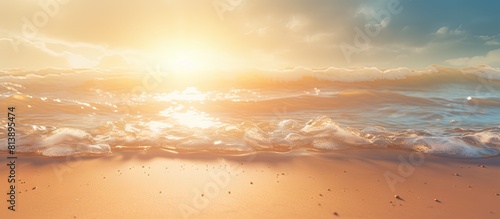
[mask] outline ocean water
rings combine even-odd
[[[7,153],[7,107],[16,107],[16,152],[43,156],[102,155],[124,150],[148,150],[153,148],[177,152],[203,152],[240,154],[261,151],[282,151],[305,150],[321,153],[333,150],[362,149],[393,149],[415,151],[442,156],[462,158],[480,158],[500,155],[500,69],[483,66],[464,68],[449,68],[438,65],[420,69],[399,68],[382,70],[375,68],[344,69],[336,68],[316,70],[296,68],[277,71],[255,70],[176,74],[166,73],[157,68],[138,70],[117,69],[104,71],[84,69],[49,69],[34,71],[16,69],[0,71],[0,152]]]

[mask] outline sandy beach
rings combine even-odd
[[[83,158],[79,157],[49,158],[28,156],[18,157],[16,207],[16,212],[7,211],[8,202],[2,202],[2,214],[9,218],[338,218],[498,218],[500,214],[498,207],[500,203],[500,157],[481,159],[455,159],[429,156],[401,151],[350,150],[327,153],[295,152],[291,154],[268,153],[240,156],[205,154],[177,154],[165,152],[140,152],[134,151],[116,152],[104,157]],[[5,191],[7,186],[3,179],[0,187]]]
[[[334,218],[373,219],[401,218],[420,219],[500,218],[500,23],[500,1],[457,1],[367,0],[281,0],[267,1],[233,0],[189,1],[183,0],[139,1],[0,0],[0,194],[0,219],[155,219],[159,218],[300,219]]]

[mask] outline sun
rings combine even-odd
[[[159,65],[170,74],[177,76],[181,79],[188,79],[195,76],[206,77],[207,73],[211,73],[221,71],[229,71],[235,69],[240,68],[244,62],[236,55],[218,46],[214,43],[186,39],[182,40],[169,40],[155,46],[147,55],[147,62]]]
[[[188,53],[184,52],[184,53],[176,55],[176,57],[173,57],[169,64],[169,68],[175,72],[188,72],[197,71],[203,70],[203,60],[200,60],[199,55],[196,53]]]
[[[188,43],[184,42],[166,46],[159,49],[156,59],[160,61],[165,68],[170,72],[179,75],[183,75],[195,73],[197,72],[208,71],[212,68],[218,57],[216,53],[205,46],[198,44],[192,43]]]

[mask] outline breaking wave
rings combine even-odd
[[[132,124],[122,121],[110,122],[91,131],[84,131],[80,129],[33,126],[29,132],[23,134],[17,141],[17,151],[23,153],[32,153],[47,156],[62,156],[82,154],[107,154],[120,149],[142,149],[157,148],[181,152],[211,151],[217,153],[245,153],[259,151],[277,151],[281,152],[297,150],[326,151],[348,149],[396,149],[423,152],[429,154],[461,158],[475,158],[496,156],[500,155],[500,127],[494,127],[478,130],[465,130],[461,129],[449,130],[447,134],[437,135],[427,131],[419,130],[389,131],[382,127],[368,127],[361,130],[348,127],[338,123],[326,116],[320,116],[305,123],[290,119],[272,123],[261,123],[245,122],[238,124],[226,124],[206,129],[174,127],[167,123],[155,122]],[[6,151],[7,140],[1,139],[1,150]]]
[[[464,68],[450,68],[439,66],[430,66],[422,69],[397,68],[393,69],[362,68],[356,69],[334,68],[315,70],[300,67],[276,71],[257,70],[237,72],[214,72],[182,80],[176,75],[160,72],[141,72],[129,70],[102,71],[85,69],[70,70],[50,69],[36,71],[18,70],[0,71],[0,110],[15,105],[18,119],[16,126],[16,152],[46,156],[93,155],[107,154],[117,150],[144,150],[152,148],[181,152],[249,153],[259,151],[292,151],[296,150],[323,151],[354,149],[394,149],[414,151],[436,155],[463,158],[500,156],[500,114],[500,69],[484,66]],[[7,120],[4,111],[0,120],[0,152],[7,152]]]

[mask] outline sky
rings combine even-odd
[[[250,68],[260,68],[277,69],[301,66],[312,68],[340,67],[345,68],[369,67],[388,68],[404,67],[421,68],[434,64],[455,67],[486,65],[500,68],[500,1],[486,0],[469,1],[447,0],[434,1],[428,0],[40,0],[0,0],[0,69],[23,68],[27,69],[56,68],[94,68],[137,67],[156,64],[179,70]]]

